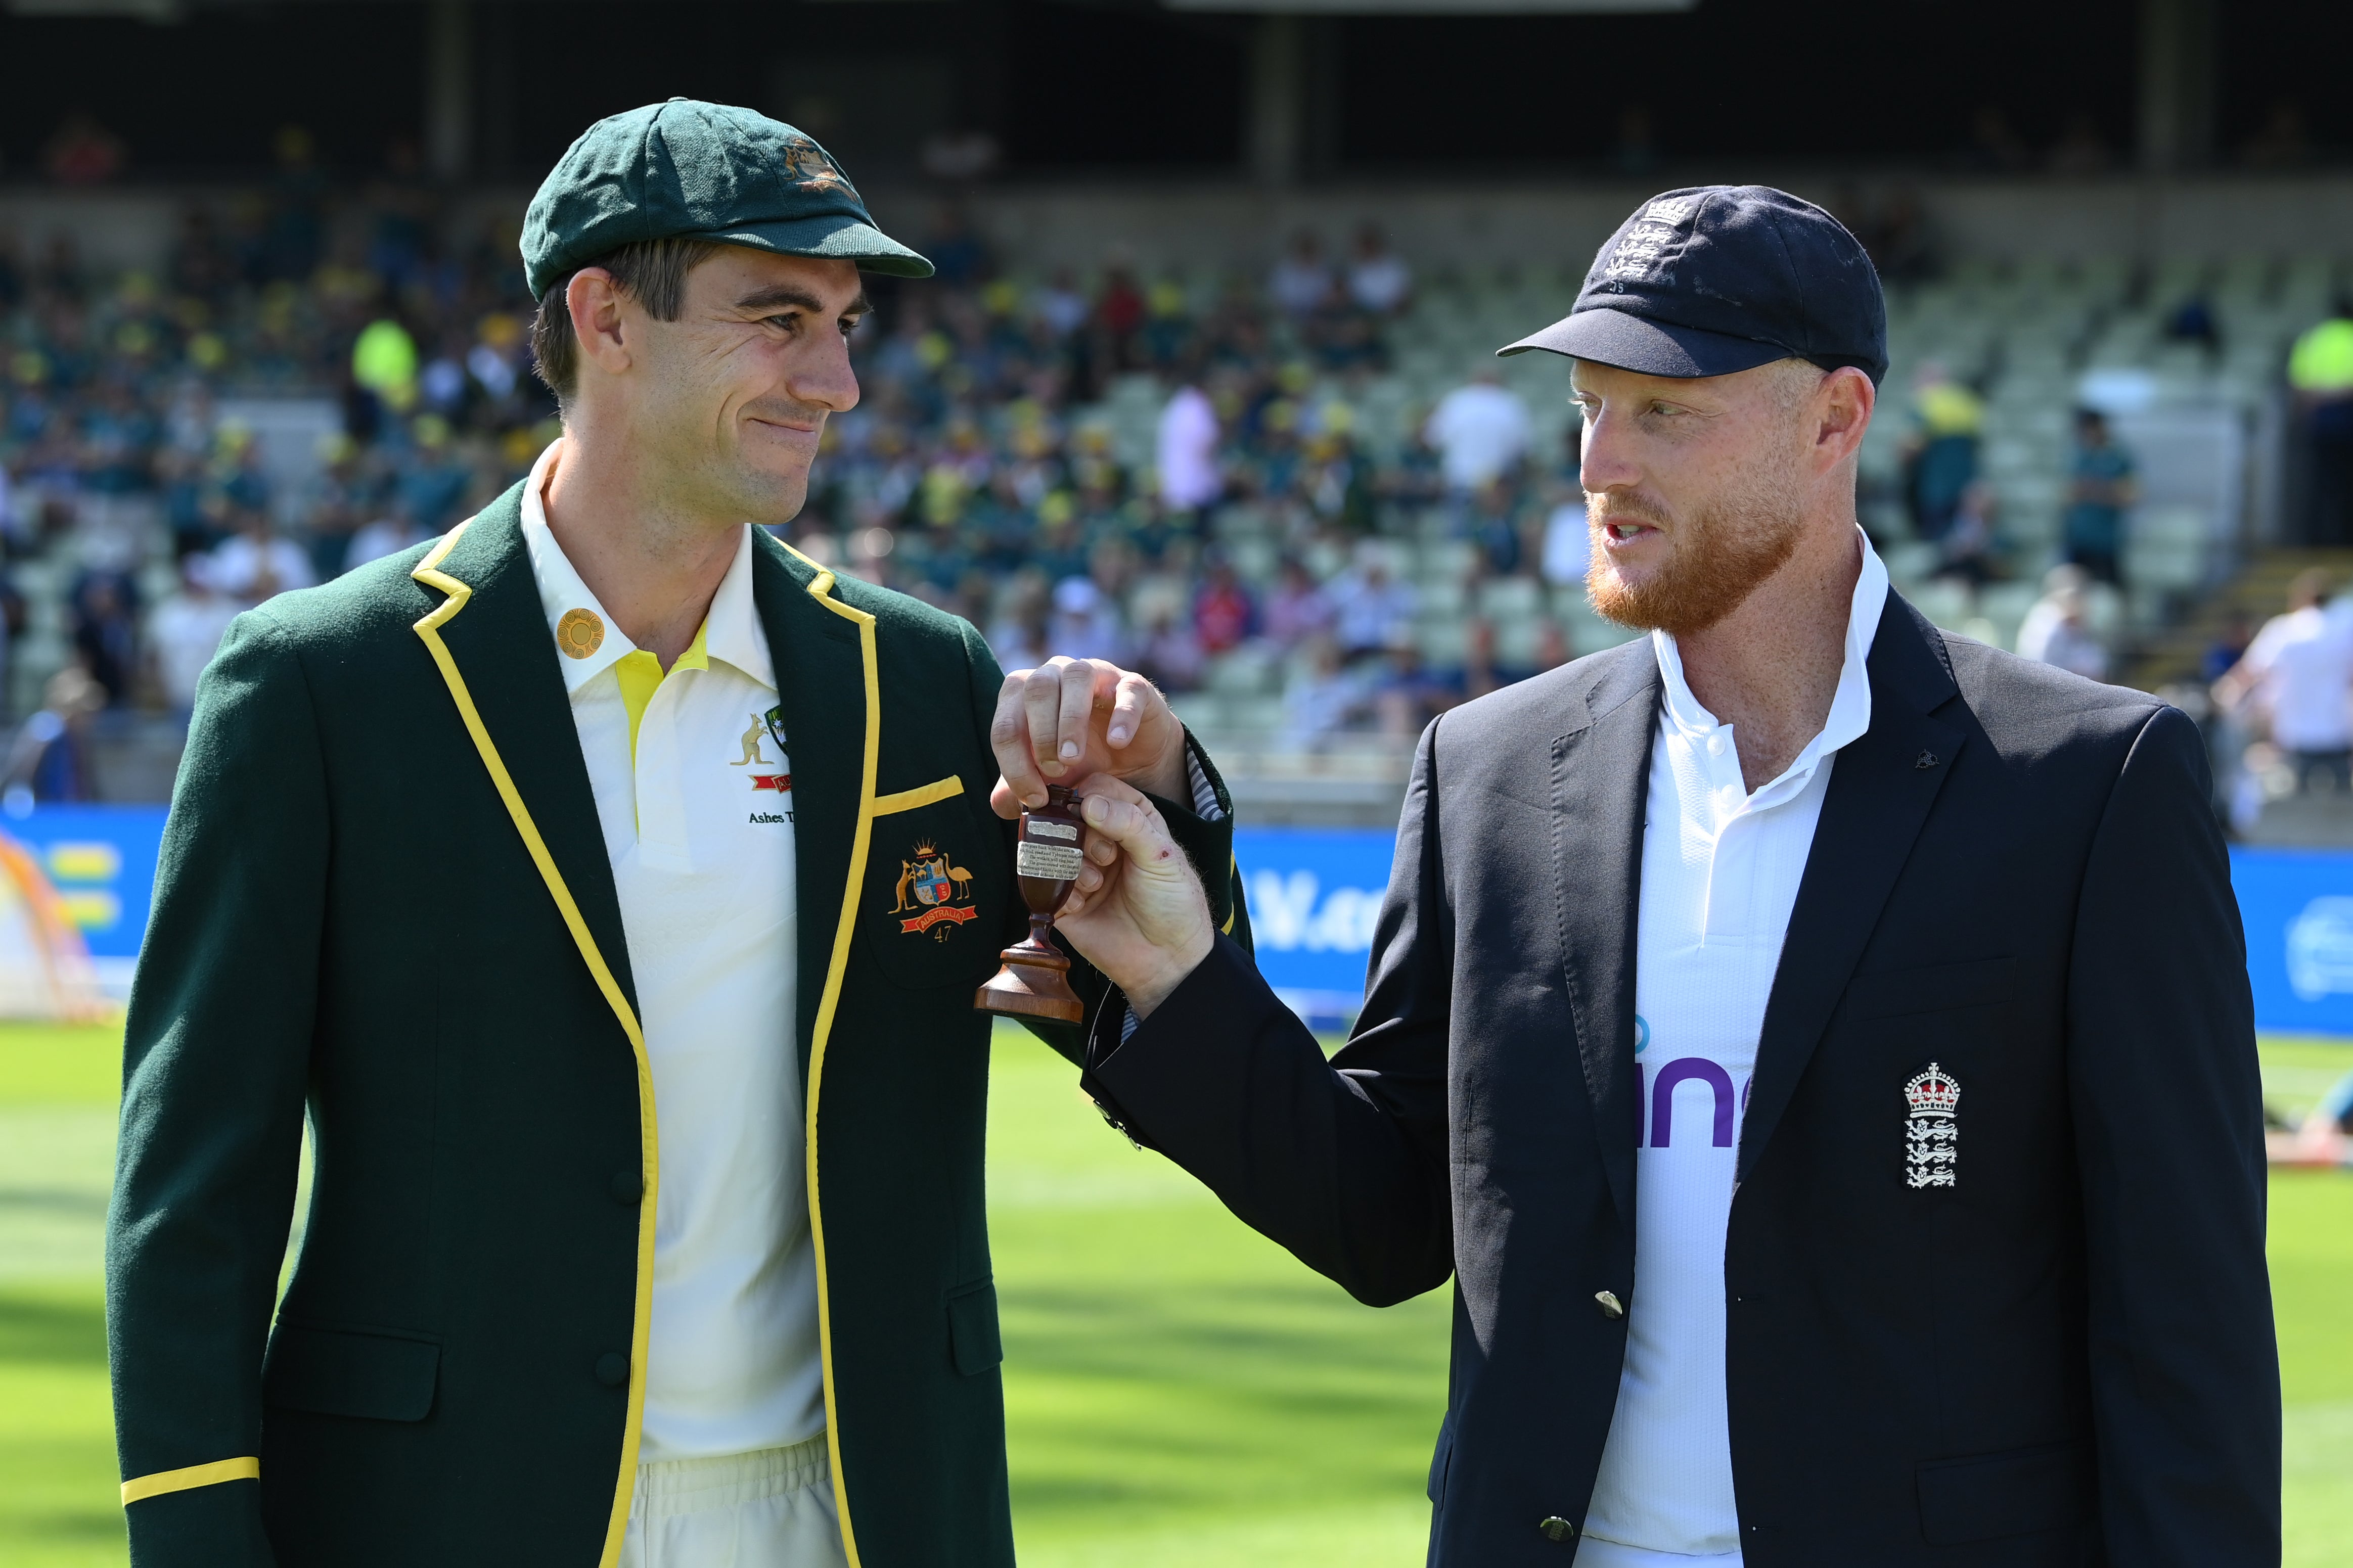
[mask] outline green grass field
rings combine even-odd
[[[1009,1030],[997,1037],[990,1198],[1008,1358],[1007,1388],[1015,1516],[1026,1568],[1311,1568],[1419,1563],[1427,1521],[1422,1476],[1442,1406],[1447,1306],[1443,1291],[1383,1312],[1361,1308],[1245,1229],[1174,1169],[1103,1128],[1058,1058]],[[0,1561],[14,1568],[98,1568],[124,1563],[105,1375],[99,1245],[111,1156],[116,1047],[109,1032],[0,1027]],[[2291,1568],[2353,1568],[2353,1174],[2283,1174],[2273,1183],[2272,1254],[2287,1398],[2287,1562]],[[2353,1061],[2353,1048],[2326,1041],[2266,1041],[2266,1092],[2284,1110],[2306,1105]]]

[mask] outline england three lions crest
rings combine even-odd
[[[935,941],[944,941],[955,928],[976,918],[977,911],[973,906],[972,873],[953,863],[950,856],[927,841],[916,844],[896,883],[893,915],[899,916],[902,934],[932,933]]]
[[[1906,1184],[1912,1189],[1957,1186],[1957,1107],[1960,1092],[1958,1082],[1934,1062],[1906,1083],[1905,1090],[1909,1111],[1906,1133]]]

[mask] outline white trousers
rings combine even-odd
[[[619,1568],[847,1568],[837,1525],[827,1438],[822,1434],[797,1445],[733,1456],[640,1464]]]
[[[1739,1552],[1697,1556],[1651,1551],[1588,1536],[1580,1540],[1572,1568],[1742,1568],[1742,1555]]]

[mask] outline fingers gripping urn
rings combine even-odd
[[[1017,878],[1021,896],[1029,912],[1029,930],[1025,941],[1002,952],[1003,967],[976,995],[975,1008],[1000,1015],[1034,1017],[1075,1024],[1083,1020],[1084,1007],[1066,978],[1071,961],[1048,940],[1055,913],[1067,899],[1083,864],[1082,834],[1074,791],[1062,785],[1049,785],[1047,804],[1022,814],[1017,847]]]

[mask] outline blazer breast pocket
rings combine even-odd
[[[1923,966],[1855,975],[1849,983],[1845,998],[1847,1021],[1858,1022],[2000,1005],[2016,999],[2018,961],[2010,957],[1994,958]]]
[[[978,984],[994,972],[1001,948],[1011,882],[1004,828],[982,797],[967,790],[958,775],[880,796],[877,800],[858,917],[865,942],[891,975],[910,985]]]

